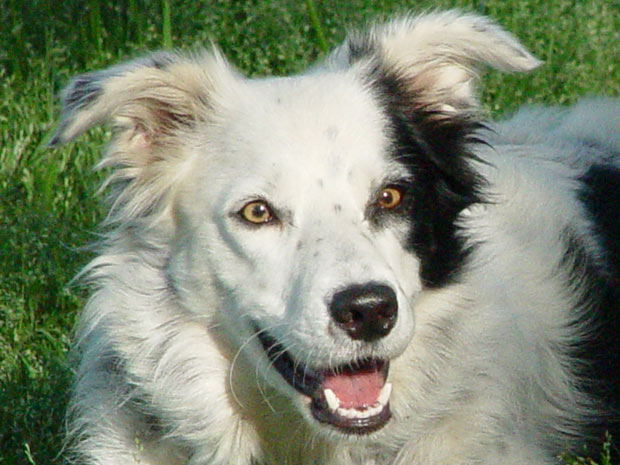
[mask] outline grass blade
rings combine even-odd
[[[318,46],[323,53],[327,52],[328,47],[316,10],[313,0],[306,0],[306,5],[310,19],[311,25],[313,30],[315,34],[316,41]]]
[[[162,43],[163,47],[168,49],[172,48],[171,24],[170,9],[170,0],[162,0]]]

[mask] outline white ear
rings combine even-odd
[[[378,59],[391,70],[398,73],[409,85],[412,92],[420,93],[420,98],[430,105],[436,104],[446,110],[475,107],[474,85],[478,69],[484,65],[506,72],[530,71],[542,63],[534,57],[510,34],[484,17],[452,11],[415,16],[410,16],[372,27],[367,34],[353,34],[328,58],[327,65],[339,67],[351,65],[369,58]]]
[[[189,57],[173,53],[160,52],[103,70],[78,76],[69,83],[62,93],[62,110],[60,122],[48,145],[57,146],[70,141],[91,127],[103,123],[111,123],[116,129],[128,131],[143,138],[150,143],[154,143],[204,117],[209,113],[209,97],[217,74],[228,71],[225,62],[217,52],[195,57]]]
[[[218,90],[224,85],[235,81],[232,71],[218,52],[193,57],[170,53],[158,53],[101,71],[82,75],[72,80],[63,92],[61,119],[48,145],[57,146],[68,142],[95,125],[107,123],[113,126],[115,132],[100,165],[114,168],[105,185],[112,184],[119,187],[113,192],[115,217],[125,221],[145,215],[157,215],[171,204],[162,200],[173,193],[179,177],[185,170],[187,140],[194,135],[197,124],[212,121],[215,110],[215,101]]]

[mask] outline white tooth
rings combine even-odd
[[[368,418],[374,416],[378,413],[376,409],[374,408],[370,408],[364,411],[363,412],[363,418]]]
[[[350,409],[340,408],[337,411],[337,413],[341,416],[348,418],[355,418],[355,413],[354,409]]]
[[[374,416],[378,414],[383,410],[383,406],[378,406],[368,409],[368,415],[369,417]]]
[[[380,406],[384,406],[388,403],[391,393],[392,387],[391,383],[386,383],[382,389],[378,399],[378,404],[379,402]]]
[[[339,400],[335,394],[331,389],[324,389],[323,393],[330,409],[330,410],[335,411],[339,409],[340,404]]]
[[[383,406],[376,406],[378,407],[373,407],[362,410],[359,410],[355,408],[345,409],[347,408],[338,408],[336,412],[339,415],[346,418],[355,419],[363,419],[368,418],[374,416],[378,414],[383,410]]]

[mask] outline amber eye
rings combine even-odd
[[[395,187],[385,187],[379,194],[377,198],[377,204],[380,208],[385,209],[393,209],[397,207],[401,203],[402,199],[402,191]]]
[[[248,222],[254,224],[264,224],[272,222],[276,219],[267,203],[261,200],[257,200],[248,203],[241,209],[239,213],[242,218]]]

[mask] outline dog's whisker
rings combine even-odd
[[[261,396],[273,413],[276,413],[276,409],[274,408],[265,392],[263,382],[266,381],[266,376],[261,376],[259,372],[260,365],[256,363],[255,372],[255,382]],[[273,358],[270,358],[269,362],[266,368],[266,372],[272,368],[274,361],[286,352],[283,350],[275,354],[272,353],[276,343],[275,342],[267,347],[267,351],[271,353]],[[258,337],[260,334],[269,332],[279,327],[286,326],[286,323],[275,324],[257,331],[251,338]]]
[[[240,345],[232,359],[229,372],[228,379],[229,388],[234,400],[241,409],[245,410],[245,406],[237,395],[235,390],[234,381],[234,372],[239,358],[247,346],[253,342],[258,338],[258,332],[255,332],[249,337]]]
[[[315,350],[311,348],[311,349],[307,351],[304,362],[303,382],[305,383],[310,365],[313,359],[312,355],[314,351]]]

